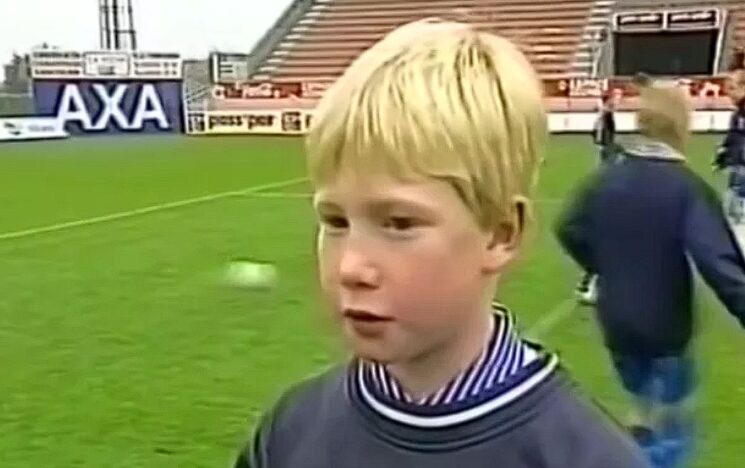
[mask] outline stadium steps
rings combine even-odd
[[[299,20],[313,18],[312,13],[317,13],[322,10],[325,6],[323,1],[309,0],[293,0],[274,24],[261,38],[254,47],[249,57],[248,66],[249,74],[253,74],[259,67],[271,54],[292,28],[297,25]]]
[[[737,47],[741,47],[745,48],[745,2],[740,1],[737,5],[732,5],[730,8],[730,19],[733,29],[733,39],[730,45],[730,53]]]
[[[572,72],[571,63],[579,57],[589,62],[589,52],[580,50],[582,34],[587,31],[587,24],[594,21],[591,14],[596,2],[592,0],[379,0],[316,0],[303,17],[299,18],[256,69],[253,78],[262,80],[327,81],[339,76],[358,55],[391,30],[404,23],[427,17],[442,17],[468,21],[477,27],[496,32],[515,40],[543,76],[564,76]],[[547,8],[551,9],[552,15],[546,15]]]
[[[722,42],[722,53],[719,59],[719,70],[722,72],[729,70],[736,47],[745,47],[745,4],[731,6],[728,10],[727,21],[724,39]]]
[[[583,77],[593,77],[599,73],[594,63],[598,55],[602,53],[602,45],[598,42],[603,30],[607,32],[610,25],[611,17],[616,0],[596,0],[593,6],[587,23],[584,28],[581,39],[581,42],[575,54],[570,68],[572,75]]]

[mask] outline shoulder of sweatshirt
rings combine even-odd
[[[311,376],[297,383],[284,392],[270,411],[268,416],[272,421],[273,430],[281,432],[287,426],[295,426],[298,421],[318,421],[315,419],[328,410],[330,405],[339,405],[340,401],[329,401],[328,396],[332,395],[337,396],[343,394],[346,376],[347,364],[343,365],[335,365],[320,373]]]
[[[538,445],[532,450],[544,464],[540,465],[552,468],[595,468],[601,466],[605,468],[648,468],[648,464],[638,447],[626,433],[622,427],[601,405],[596,403],[573,384],[561,386],[552,400],[541,412],[540,416],[533,421],[532,430],[536,433],[527,439]]]

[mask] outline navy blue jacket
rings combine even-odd
[[[726,220],[714,190],[687,167],[682,156],[664,144],[648,142],[627,151],[617,163],[603,167],[584,185],[557,225],[557,235],[562,246],[584,268],[599,275],[598,315],[607,345],[612,351],[628,354],[659,356],[678,354],[685,351],[693,335],[692,274],[689,258],[693,261],[706,281],[731,313],[745,326],[745,261],[736,239]]]
[[[733,112],[727,134],[724,140],[718,149],[714,163],[717,168],[722,169],[726,167],[741,166],[745,166],[745,99],[739,103],[737,110]]]

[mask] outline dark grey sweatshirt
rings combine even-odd
[[[334,369],[297,387],[283,396],[273,411],[265,416],[252,441],[236,462],[235,468],[538,468],[640,468],[649,467],[635,446],[609,418],[579,392],[559,367],[537,366],[538,372],[524,377],[529,389],[510,401],[505,400],[506,392],[494,397],[490,410],[477,416],[461,414],[458,422],[418,415],[407,415],[373,401],[351,367]]]

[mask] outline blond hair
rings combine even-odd
[[[657,82],[651,85],[642,87],[640,93],[639,107],[636,118],[638,127],[641,134],[647,137],[667,144],[677,150],[683,152],[689,135],[690,119],[690,104],[686,92],[680,87],[672,83]]]
[[[502,37],[479,31],[463,23],[427,19],[405,25],[395,30],[360,56],[328,91],[317,107],[307,139],[308,167],[311,180],[315,186],[331,181],[346,169],[361,174],[380,172],[404,181],[436,178],[451,183],[482,226],[491,228],[511,218],[516,200],[530,197],[548,131],[541,86],[527,59],[512,43]]]
[[[726,93],[730,96],[736,105],[741,99],[745,98],[745,69],[739,69],[731,72],[728,76],[726,82]]]

